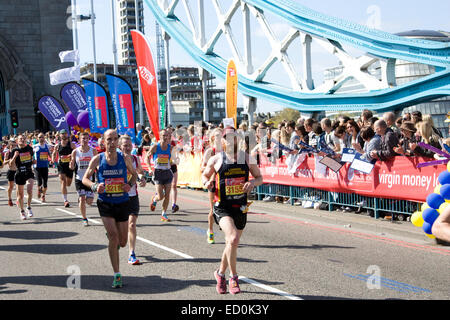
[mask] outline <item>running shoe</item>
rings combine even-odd
[[[220,276],[218,273],[218,271],[217,269],[214,273],[214,277],[215,277],[217,283],[216,286],[216,291],[220,294],[225,294],[227,291],[227,282],[224,276]]]
[[[27,210],[28,217],[31,218],[33,217],[33,213],[31,207],[28,207]]]
[[[114,278],[112,288],[122,288],[123,285],[122,280],[121,274],[118,274],[114,276]]]
[[[210,244],[214,244],[215,242],[214,237],[214,233],[209,233],[207,230],[207,242]]]
[[[172,213],[174,213],[178,211],[179,210],[179,206],[178,205],[174,203],[172,207]]]
[[[21,220],[26,220],[27,216],[26,218],[25,211],[23,210],[21,210],[20,214]]]
[[[162,213],[161,217],[161,221],[166,222],[170,222],[170,219],[168,218],[166,213]]]
[[[83,224],[85,227],[89,226],[88,219],[83,219]]]
[[[69,206],[70,208],[70,203],[68,201],[64,201],[64,207],[68,208]]]
[[[152,197],[152,202],[150,206],[151,211],[155,211],[157,203],[158,202],[154,201],[154,197]]]
[[[140,262],[136,257],[134,251],[130,256],[128,260],[128,264],[135,265],[139,265],[140,263]]]
[[[43,194],[41,198],[41,201],[44,203],[46,203],[45,195]]]
[[[12,199],[8,199],[8,205],[12,207],[13,206],[13,202]]]
[[[229,292],[232,294],[237,294],[241,292],[240,289],[238,280],[238,276],[236,274],[235,276],[230,278],[229,281]]]

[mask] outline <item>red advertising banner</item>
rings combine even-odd
[[[417,168],[417,164],[431,160],[420,157],[405,157],[399,156],[392,160],[383,162],[377,161],[374,168],[370,174],[364,174],[350,168],[350,163],[346,164],[336,173],[319,163],[319,158],[313,157],[307,157],[296,170],[288,167],[287,162],[284,157],[273,162],[269,161],[266,157],[261,157],[260,169],[263,176],[264,183],[278,184],[314,188],[332,192],[355,193],[366,196],[381,198],[387,198],[422,202],[426,202],[426,198],[434,189],[438,183],[438,176],[442,171],[447,170],[445,165],[440,165]]]
[[[149,43],[144,35],[140,32],[136,30],[131,30],[132,39],[136,57],[142,93],[147,113],[152,130],[157,140],[159,140],[159,109],[158,80],[155,71],[153,59]]]

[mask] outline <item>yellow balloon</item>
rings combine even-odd
[[[447,164],[447,169],[450,173],[450,160]]]
[[[435,187],[434,192],[434,193],[439,194],[440,194],[440,191],[441,185],[439,184]]]
[[[433,239],[437,238],[435,236],[431,234],[432,235],[426,234],[426,236],[432,239]]]
[[[449,206],[450,206],[450,203],[446,202],[444,202],[444,204],[443,202],[437,210],[441,215],[442,213],[445,209],[446,208]]]
[[[417,211],[412,214],[411,219],[412,224],[417,227],[422,227],[422,226],[424,222],[422,215],[422,212]]]
[[[422,205],[420,210],[423,211],[428,208],[430,208],[428,204],[426,203],[422,204]]]

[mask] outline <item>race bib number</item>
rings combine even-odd
[[[226,196],[232,196],[241,195],[244,193],[243,188],[243,186],[245,182],[245,177],[240,177],[242,178],[230,178],[225,180],[225,190]]]
[[[32,158],[30,153],[28,152],[24,152],[26,153],[20,153],[19,155],[21,163],[24,163],[31,162]]]
[[[60,159],[61,163],[69,163],[71,159],[71,155],[62,155],[59,157],[61,157]]]
[[[124,179],[122,178],[112,178],[108,179],[105,179],[105,192],[111,194],[119,193],[123,193],[124,192],[123,189]]]
[[[48,152],[41,152],[39,156],[40,161],[47,161],[48,159]]]
[[[162,155],[158,155],[157,162],[160,165],[167,165],[169,162],[169,155],[165,154],[160,154]]]
[[[79,168],[80,170],[87,169],[91,160],[91,157],[81,157],[79,161]]]

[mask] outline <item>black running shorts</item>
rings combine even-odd
[[[74,170],[70,170],[69,165],[67,164],[61,164],[59,163],[57,164],[58,174],[65,174],[67,178],[72,179],[74,174]]]
[[[129,199],[129,214],[137,216],[139,215],[140,205],[139,201],[139,197],[137,196],[130,196]]]
[[[7,173],[7,180],[10,182],[14,182],[15,180],[15,178],[16,170],[8,170]]]
[[[129,215],[129,200],[126,201],[121,203],[112,203],[101,201],[103,200],[98,199],[97,201],[97,205],[99,212],[100,216],[103,217],[114,218],[116,222],[123,222],[128,221]]]
[[[18,185],[25,185],[28,180],[30,179],[34,179],[34,174],[32,171],[28,171],[23,173],[17,172],[16,171],[15,178],[15,183]]]
[[[155,184],[164,185],[171,184],[173,179],[173,172],[169,169],[155,169],[154,174],[154,180]]]
[[[219,224],[220,219],[226,216],[228,216],[232,218],[234,222],[236,227],[238,230],[242,230],[245,228],[247,220],[247,214],[242,212],[240,208],[241,207],[233,208],[220,208],[215,205],[213,209],[213,213],[214,219],[217,224]]]

